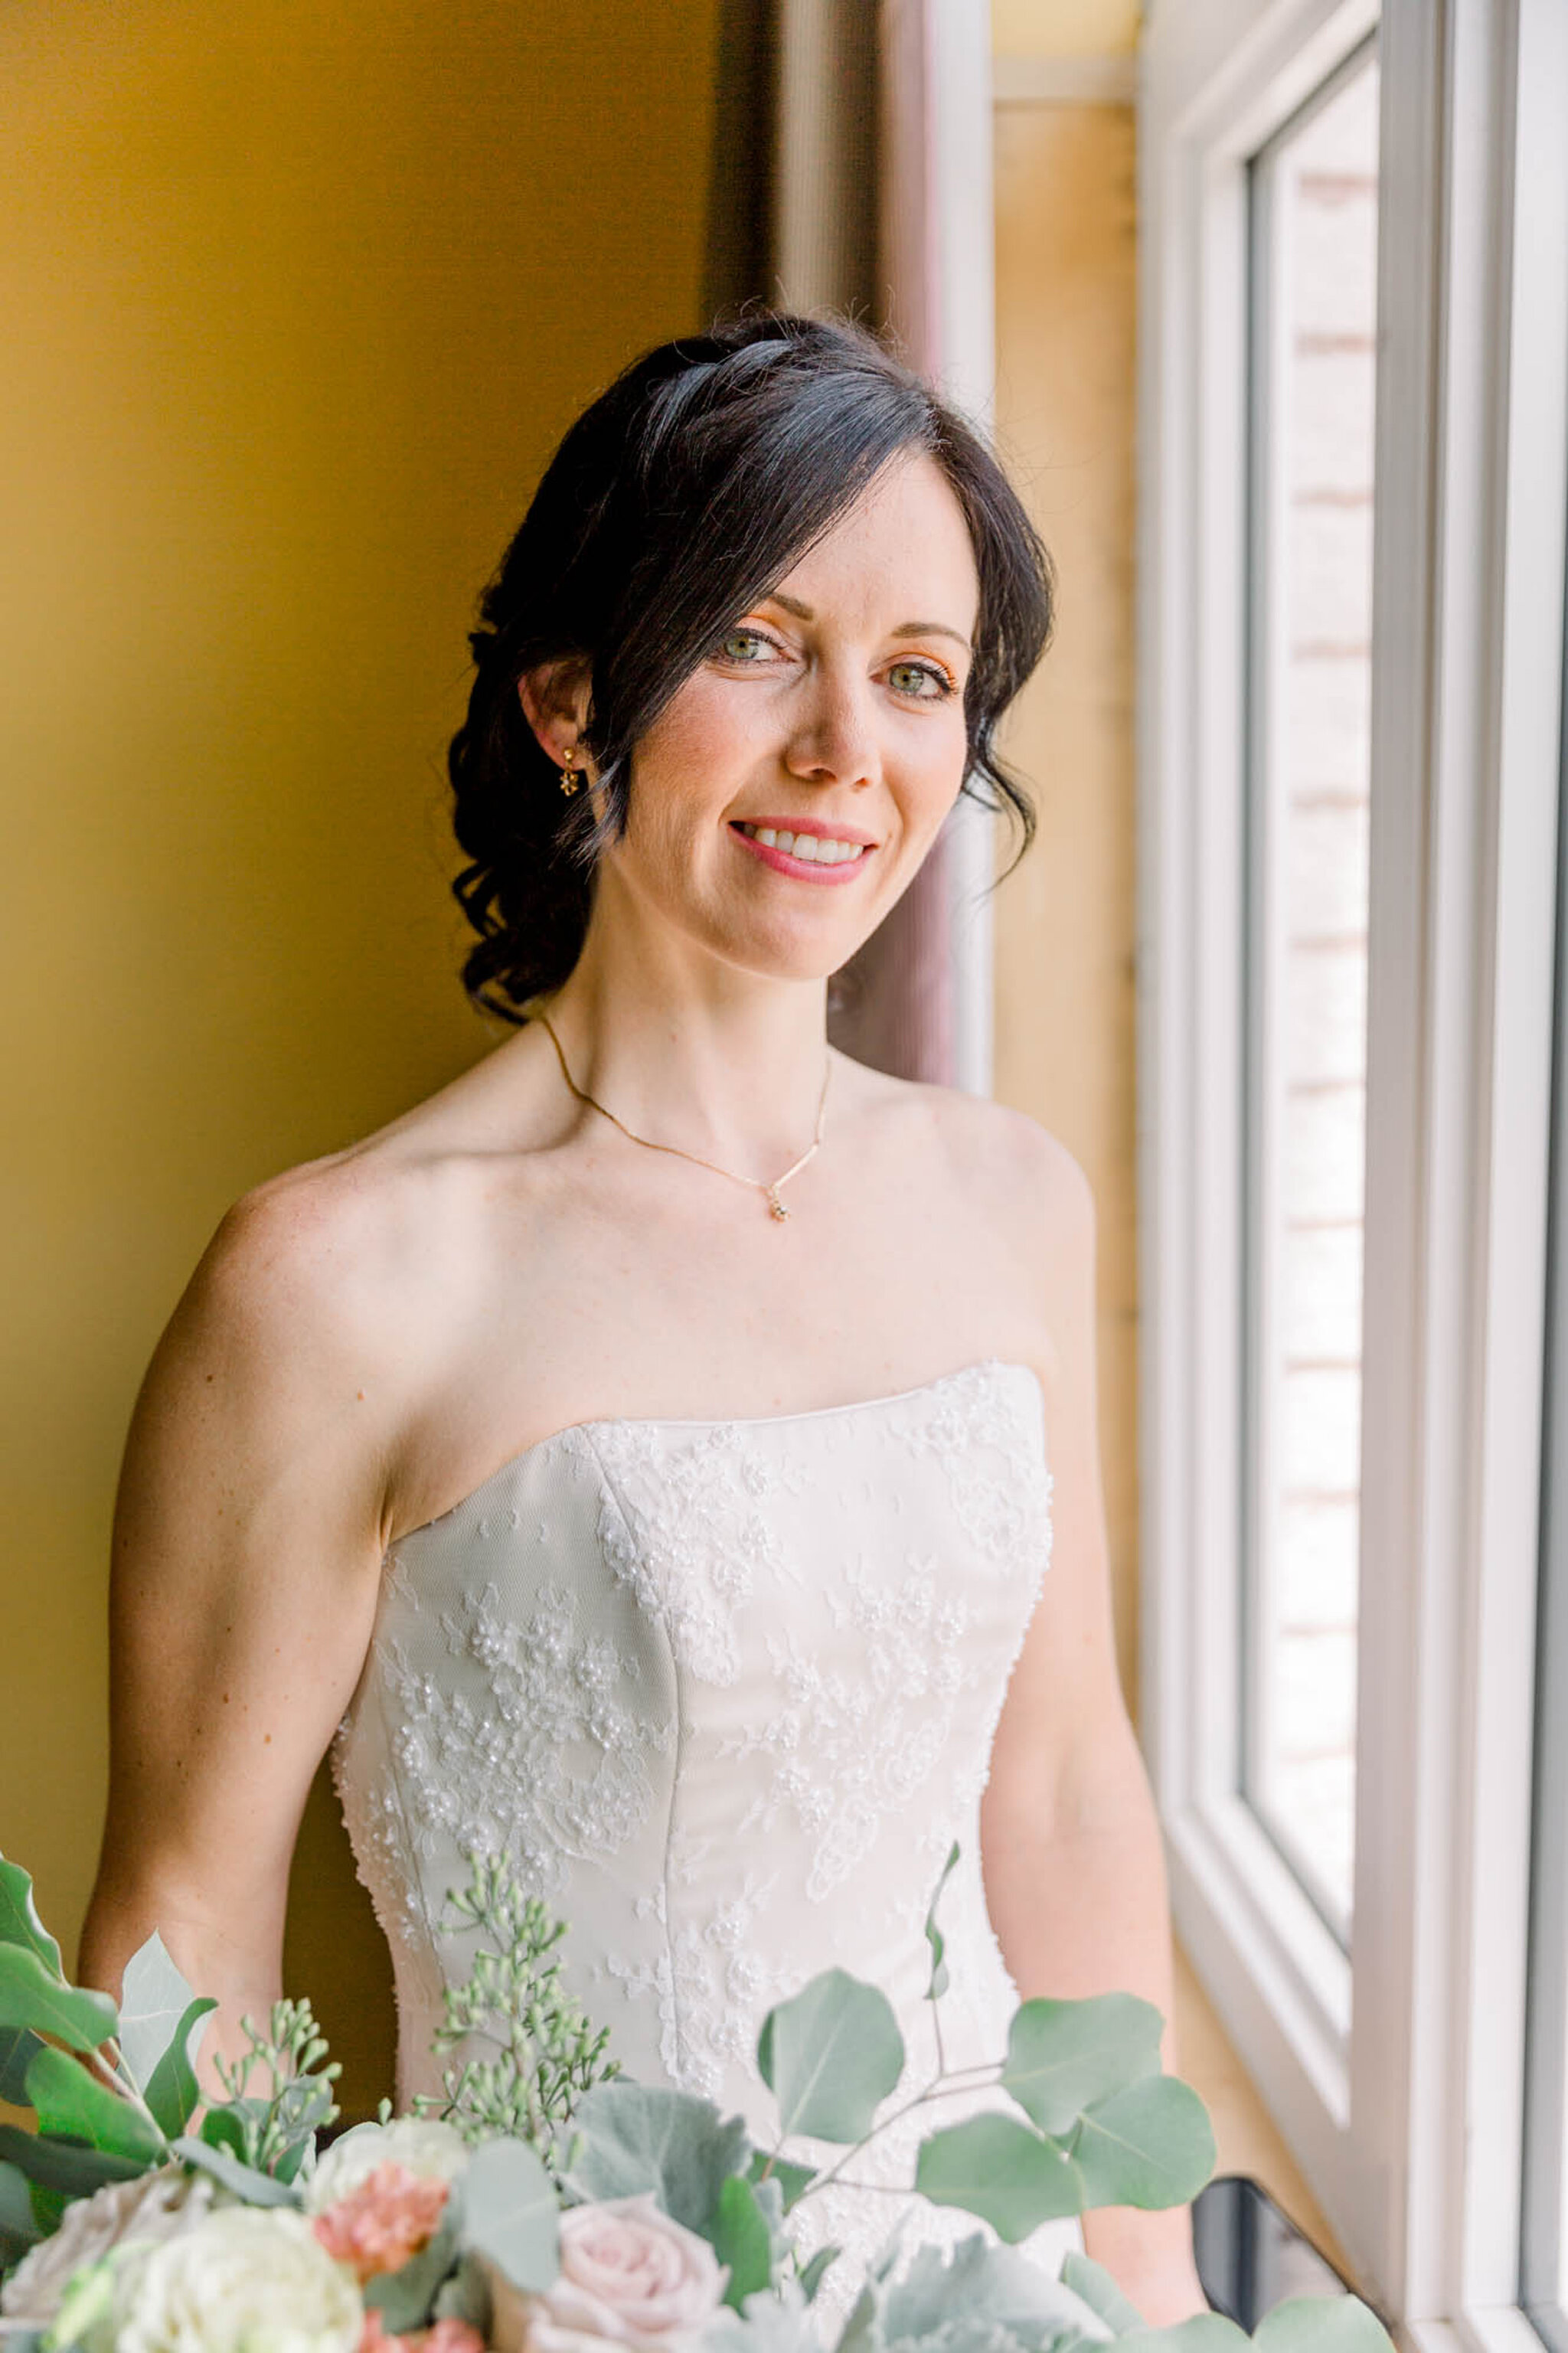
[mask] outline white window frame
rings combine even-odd
[[[1559,0],[1155,0],[1142,64],[1141,180],[1140,1071],[1143,1742],[1166,1832],[1175,1928],[1357,2272],[1404,2341],[1470,2352],[1540,2348],[1517,2303],[1565,500],[1568,497],[1568,272],[1531,266],[1568,234],[1568,13]],[[1379,377],[1355,1907],[1349,1961],[1236,1795],[1239,1385],[1241,795],[1244,783],[1246,161],[1380,19]]]

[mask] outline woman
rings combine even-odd
[[[1075,1161],[1027,1117],[958,1092],[891,1080],[826,1047],[827,985],[911,881],[961,787],[1030,812],[993,754],[994,725],[1042,652],[1049,618],[1047,564],[1015,494],[975,436],[868,336],[847,325],[764,315],[650,353],[568,433],[484,602],[471,705],[451,751],[472,994],[517,1026],[479,1065],[367,1139],[259,1185],[226,1215],[157,1348],[132,1419],[116,1514],[111,1803],[81,1967],[106,1988],[155,1923],[189,1978],[221,2000],[209,2054],[278,1992],[288,1867],[308,1786],[330,1743],[355,1848],[392,1945],[400,2001],[399,2096],[436,2086],[427,2038],[458,1956],[437,1920],[465,1847],[502,1848],[571,1926],[566,1972],[631,2076],[678,2082],[767,2125],[752,2060],[765,2008],[835,1961],[885,1988],[922,2069],[932,2052],[921,1919],[952,1840],[962,1858],[944,1892],[947,2064],[995,2059],[1019,1995],[1132,1988],[1172,2010],[1162,1847],[1114,1664],[1094,1413],[1091,1198]],[[1152,2321],[1202,2310],[1185,2215],[1102,2212],[1082,2234]],[[854,2179],[799,2209],[805,2247],[829,2237],[860,2258],[882,2239],[913,2158],[911,2136],[870,2145]],[[919,2236],[962,2236],[973,2218],[922,2209]],[[828,2269],[820,2303],[837,2310],[853,2284],[850,2260]],[[1076,2221],[1027,2242],[1054,2272]]]

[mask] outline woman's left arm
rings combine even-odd
[[[1072,1155],[1031,1122],[1012,1128],[1030,1178],[1018,1202],[1030,1220],[1025,1245],[1044,1285],[1049,1352],[1043,1366],[1047,1455],[1052,1475],[1052,1556],[999,1720],[981,1813],[982,1862],[988,1907],[1006,1964],[1022,1999],[1131,1991],[1156,2005],[1166,2021],[1161,2053],[1166,2072],[1176,2073],[1170,1914],[1163,1841],[1148,1778],[1124,1703],[1116,1660],[1106,1523],[1099,1458],[1095,1333],[1095,1208],[1090,1187]],[[1190,2207],[1156,2211],[1105,2207],[1084,2215],[1085,2249],[1108,2269],[1150,2325],[1163,2325],[1207,2310],[1193,2256]]]

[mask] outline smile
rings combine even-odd
[[[872,845],[735,821],[730,829],[754,853],[777,871],[815,881],[847,882],[864,862]]]

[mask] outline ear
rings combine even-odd
[[[519,694],[523,711],[541,746],[557,765],[563,765],[568,748],[577,745],[586,717],[589,695],[589,672],[581,656],[562,656],[523,673],[519,681]]]

